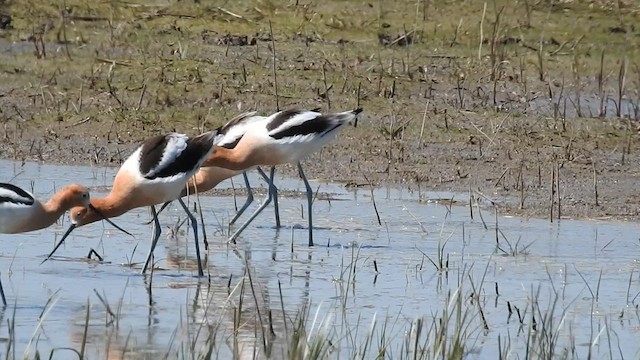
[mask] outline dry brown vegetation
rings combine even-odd
[[[119,164],[136,142],[152,134],[174,130],[193,134],[218,126],[241,111],[255,109],[266,113],[289,106],[318,107],[334,111],[361,106],[366,110],[362,125],[341,135],[339,140],[314,158],[318,162],[309,175],[345,182],[355,186],[366,184],[362,174],[375,183],[405,183],[422,190],[469,191],[472,203],[482,194],[497,201],[502,211],[542,216],[637,218],[640,200],[634,191],[638,167],[636,120],[640,119],[640,21],[640,5],[633,1],[466,0],[368,1],[153,1],[15,0],[0,3],[0,118],[2,122],[0,153],[1,157],[59,162]]]

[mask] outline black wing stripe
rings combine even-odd
[[[0,196],[0,203],[11,203],[28,205],[32,205],[36,200],[28,193],[19,187],[11,184],[5,183],[0,183],[0,188],[3,188],[15,193],[19,198],[8,196]],[[27,199],[26,201],[23,199]]]
[[[140,156],[140,170],[141,174],[150,174],[158,165],[162,161],[163,155],[169,139],[170,135],[157,135],[159,136],[152,137],[148,139],[142,144],[142,148]]]
[[[282,111],[275,116],[267,125],[267,130],[272,131],[279,127],[287,121],[295,116],[305,112],[304,110],[293,108],[294,109],[289,109]]]
[[[320,116],[313,119],[308,120],[298,125],[286,128],[279,132],[269,135],[273,138],[277,140],[287,137],[300,136],[312,134],[318,134],[321,136],[341,126],[343,124],[332,121],[326,116]]]
[[[234,140],[233,142],[222,145],[220,147],[228,149],[234,149],[240,141],[244,135],[243,135]]]
[[[214,138],[209,132],[196,137],[187,139],[187,146],[173,162],[166,167],[145,177],[146,178],[152,180],[158,178],[166,178],[196,170],[200,165],[213,146]],[[157,160],[156,164],[160,161],[161,160]],[[145,156],[143,152],[142,156]]]

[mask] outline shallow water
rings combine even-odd
[[[179,206],[172,206],[159,216],[164,231],[155,253],[156,267],[152,277],[138,275],[150,243],[149,210],[140,208],[113,220],[135,236],[119,233],[108,224],[96,223],[76,229],[53,260],[40,264],[68,224],[68,219],[46,230],[20,235],[0,235],[0,271],[9,306],[1,313],[0,338],[6,345],[10,336],[16,337],[11,349],[18,357],[38,351],[46,357],[55,348],[53,359],[71,359],[73,352],[61,348],[81,349],[85,335],[88,358],[156,358],[169,352],[171,359],[183,353],[186,342],[201,346],[204,331],[218,333],[214,356],[226,358],[235,351],[237,358],[263,357],[259,323],[270,311],[275,335],[274,359],[284,357],[283,333],[290,331],[298,309],[310,302],[309,329],[317,315],[315,326],[340,334],[333,342],[333,356],[346,357],[358,351],[376,319],[375,338],[380,338],[385,320],[390,359],[398,356],[416,318],[423,318],[428,329],[443,313],[458,288],[467,317],[466,357],[471,359],[498,358],[499,348],[510,358],[524,358],[528,334],[543,336],[546,324],[557,337],[558,349],[575,350],[567,356],[585,358],[590,348],[595,358],[637,358],[640,354],[636,341],[640,335],[640,314],[636,305],[640,300],[638,224],[564,220],[557,222],[498,217],[500,249],[496,247],[496,222],[492,207],[481,208],[486,230],[476,207],[471,220],[468,207],[421,201],[407,189],[378,189],[373,193],[382,224],[378,224],[369,189],[348,190],[340,185],[312,181],[312,187],[332,198],[314,202],[315,248],[307,247],[306,218],[301,218],[304,198],[280,196],[280,211],[283,228],[275,230],[272,207],[268,207],[241,236],[236,247],[226,244],[227,223],[235,208],[232,196],[200,197],[209,241],[207,279],[197,279],[192,232],[183,224],[174,237],[170,228],[185,218]],[[0,161],[0,179],[34,190],[36,196],[43,199],[67,183],[76,181],[95,189],[91,196],[105,195],[116,169],[56,166]],[[439,271],[423,254],[438,262],[438,245],[446,242],[442,255],[448,263],[448,271]],[[240,325],[234,338],[234,309],[238,309],[242,278],[245,283]],[[277,178],[279,189],[303,190],[301,180]],[[84,260],[92,248],[105,258],[103,262]],[[449,199],[454,194],[422,193],[422,198]],[[265,186],[253,173],[251,184]],[[467,195],[455,195],[458,202],[465,202]],[[531,309],[535,304],[536,309],[534,330]],[[520,310],[524,321],[519,322],[515,307]],[[0,358],[8,351],[0,345]],[[248,264],[251,280],[244,274]],[[8,322],[16,326],[11,334]],[[220,188],[232,186],[228,180]],[[255,198],[262,199],[264,188]],[[486,319],[486,330],[479,309]],[[514,312],[509,319],[509,304]],[[286,328],[282,308],[288,320]]]

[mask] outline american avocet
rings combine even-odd
[[[233,225],[253,201],[253,195],[246,172],[251,169],[238,170],[234,170],[213,166],[208,167],[201,167],[195,175],[189,180],[187,188],[182,190],[182,196],[208,191],[214,188],[220,183],[225,180],[238,175],[242,173],[247,191],[247,197],[244,203],[228,224]],[[253,126],[268,119],[267,117],[261,116],[257,116],[255,111],[243,113],[235,117],[217,130],[222,139],[217,143],[217,147],[229,149],[233,149],[248,130]],[[276,227],[280,228],[280,222],[277,201],[277,188],[272,185],[269,188],[269,196],[267,200],[267,204],[274,198],[275,210]],[[269,177],[258,167],[256,167],[261,176],[269,183]],[[170,202],[167,202],[158,211],[159,214]],[[205,238],[205,247],[207,246],[204,225],[203,223],[203,234]]]
[[[89,190],[81,185],[73,184],[66,186],[56,193],[44,204],[39,201],[30,193],[17,186],[6,183],[0,183],[0,233],[11,234],[20,233],[38,230],[45,228],[56,222],[58,218],[71,208],[78,206],[90,206],[90,197]],[[113,225],[120,230],[124,231],[116,225],[110,222]]]
[[[74,228],[100,220],[101,216],[93,209],[96,209],[108,217],[117,217],[134,208],[150,206],[155,222],[151,247],[142,271],[143,274],[149,266],[156,245],[161,233],[161,229],[156,212],[155,205],[174,200],[178,200],[190,219],[194,234],[199,277],[204,275],[200,258],[197,228],[197,221],[181,198],[181,193],[187,182],[195,173],[201,165],[214,151],[214,146],[219,139],[216,130],[191,138],[183,134],[173,133],[153,137],[148,139],[131,154],[123,164],[115,176],[111,192],[105,198],[93,198],[91,202],[92,208],[75,207],[71,211],[72,224],[68,230],[49,256],[50,257]]]
[[[312,208],[313,192],[304,173],[301,163],[302,159],[331,141],[344,126],[348,124],[357,125],[357,116],[363,109],[331,114],[323,114],[317,111],[290,109],[275,113],[261,121],[257,121],[250,126],[232,149],[222,148],[217,149],[203,164],[203,168],[214,166],[232,170],[240,171],[259,165],[272,166],[269,180],[270,188],[273,187],[274,174],[276,165],[288,163],[296,163],[301,177],[305,184],[308,206],[309,240],[309,246],[313,246]],[[269,202],[265,201],[239,229],[231,236],[230,241],[234,242],[237,237],[264,208]]]
[[[269,179],[259,166],[255,165],[241,170],[236,170],[213,166],[201,167],[194,177],[188,182],[188,188],[183,193],[187,192],[192,193],[199,191],[203,192],[213,189],[221,182],[242,173],[247,193],[247,200],[228,224],[234,224],[237,220],[253,201],[253,195],[246,172],[255,167],[263,178],[268,181]],[[223,136],[217,146],[230,150],[235,148],[247,131],[253,127],[260,126],[259,124],[264,122],[269,118],[262,116],[257,116],[255,111],[240,114],[216,130]],[[275,211],[276,227],[280,228],[280,222],[277,201],[277,188],[272,184],[269,185],[269,199],[275,198]]]

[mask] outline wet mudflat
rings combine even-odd
[[[138,274],[150,245],[151,229],[148,209],[134,210],[114,220],[135,236],[131,238],[100,222],[76,229],[54,259],[40,264],[69,224],[68,219],[46,230],[24,235],[0,235],[0,270],[9,305],[1,312],[2,357],[45,356],[63,360],[82,354],[88,358],[217,358],[350,357],[423,358],[450,356],[474,359],[495,358],[586,358],[637,358],[640,353],[636,340],[640,334],[639,226],[633,223],[562,220],[558,222],[497,216],[490,204],[474,207],[472,220],[466,194],[414,193],[402,188],[378,188],[373,192],[380,221],[379,225],[369,189],[346,189],[340,185],[312,182],[319,194],[314,204],[315,248],[307,247],[306,202],[293,191],[304,189],[301,180],[278,177],[282,229],[274,229],[273,207],[268,207],[233,245],[227,243],[229,220],[244,196],[200,196],[208,239],[206,278],[197,279],[192,233],[179,206],[170,206],[160,217],[163,233],[156,251],[153,275]],[[75,180],[90,187],[94,197],[105,195],[115,172],[113,168],[46,165],[1,161],[2,179],[33,190],[38,198],[47,198],[55,189]],[[265,193],[265,184],[251,173],[252,184],[257,187],[255,209]],[[104,259],[85,259],[92,248]],[[232,187],[228,180],[220,188]]]

